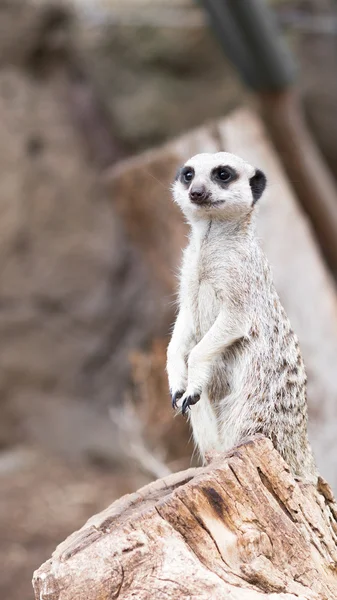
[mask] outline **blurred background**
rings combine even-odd
[[[331,0],[117,0],[0,0],[0,571],[0,598],[32,600],[31,572],[49,557],[58,543],[118,497],[154,479],[196,463],[188,427],[182,418],[173,418],[164,367],[167,340],[174,317],[175,276],[187,230],[169,198],[169,186],[178,165],[195,149],[244,147],[252,158],[256,142],[271,182],[260,233],[273,266],[278,290],[299,336],[307,366],[311,438],[321,472],[337,491],[337,316],[336,287],[337,261],[337,1]]]

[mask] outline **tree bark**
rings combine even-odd
[[[90,519],[84,527],[58,546],[51,559],[35,572],[33,582],[36,600],[105,599],[128,599],[147,600],[162,598],[254,600],[269,598],[284,600],[335,599],[337,595],[337,509],[330,487],[320,478],[317,487],[295,481],[286,464],[267,439],[259,436],[223,455],[213,455],[208,466],[187,470],[154,482],[135,493],[121,498],[104,511]]]

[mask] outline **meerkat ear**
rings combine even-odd
[[[262,195],[265,189],[266,185],[266,177],[264,173],[259,169],[256,169],[255,174],[251,177],[249,181],[252,192],[253,200],[252,206],[253,206]]]

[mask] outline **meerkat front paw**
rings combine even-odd
[[[194,391],[189,388],[183,392],[177,392],[173,395],[172,400],[172,405],[174,409],[178,409],[184,417],[190,408],[200,400],[201,395],[201,391]]]
[[[175,411],[178,407],[178,400],[183,397],[185,392],[183,391],[178,391],[173,393],[171,391],[172,402],[172,406]]]
[[[181,408],[182,415],[184,416],[188,413],[186,412],[192,408],[190,407],[196,404],[200,400],[201,394],[202,393],[193,393],[192,395],[188,395],[187,392],[186,392],[183,398]]]

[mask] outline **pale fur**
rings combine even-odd
[[[189,196],[189,186],[183,185],[178,179],[173,186],[173,196],[185,215],[191,227],[189,243],[184,252],[180,279],[179,310],[167,355],[167,369],[171,393],[185,392],[178,405],[187,397],[201,394],[200,401],[190,407],[189,413],[195,441],[202,458],[211,450],[226,451],[254,433],[262,433],[268,436],[289,465],[294,475],[310,481],[316,480],[316,470],[307,434],[306,376],[298,342],[276,292],[268,263],[255,236],[254,217],[255,210],[250,183],[256,169],[236,156],[227,153],[196,155],[185,164],[194,168],[195,174],[192,184],[202,184],[209,190],[211,197],[208,206],[198,206],[192,203]],[[211,170],[218,165],[231,165],[239,176],[224,189],[210,178]]]

